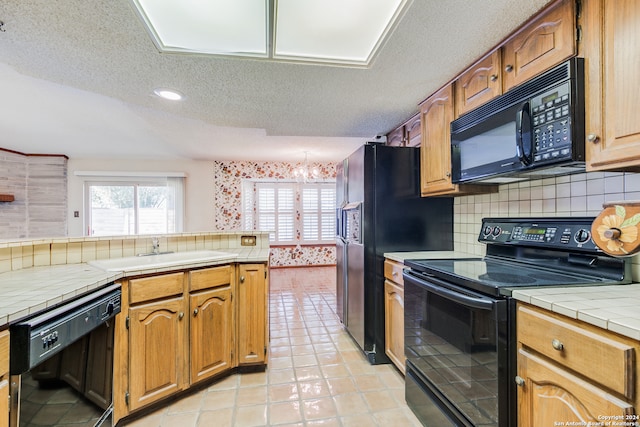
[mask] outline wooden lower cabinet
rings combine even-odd
[[[116,422],[132,413],[240,365],[266,365],[266,348],[268,336],[268,304],[267,264],[232,264],[207,268],[135,278],[122,281],[122,312],[116,319],[114,344],[114,421]]]
[[[90,335],[88,341],[87,355],[86,374],[84,389],[84,396],[100,407],[106,410],[112,402],[112,397],[114,346],[114,329],[113,322],[109,322],[94,330]]]
[[[238,354],[237,359],[239,365],[247,365],[262,364],[266,362],[268,327],[268,316],[267,307],[268,301],[267,270],[265,264],[239,264],[238,269],[238,288],[237,320],[238,324],[237,335]]]
[[[233,324],[233,311],[231,285],[209,290],[190,295],[191,322],[190,326],[191,384],[205,379],[232,368]]]
[[[404,289],[399,285],[387,279],[385,282],[385,352],[397,368],[404,374],[406,367],[406,360],[404,350]]]
[[[185,318],[185,299],[181,296],[176,298],[143,304],[129,309],[129,410],[135,410],[173,394],[185,388],[188,373],[187,366],[188,356],[186,346],[186,341],[188,322]]]
[[[640,399],[637,388],[638,380],[638,354],[640,342],[621,336],[586,323],[522,303],[518,303],[516,328],[518,345],[516,382],[518,390],[518,427],[529,427],[564,425],[571,421],[577,425],[606,425],[602,417],[617,417],[617,421],[635,422],[633,418]]]
[[[558,422],[591,422],[596,423],[601,421],[600,416],[621,416],[623,420],[625,415],[630,415],[634,413],[634,407],[629,403],[577,376],[570,371],[552,363],[545,359],[521,348],[518,353],[518,369],[521,377],[526,382],[519,388],[518,401],[518,427],[554,426]]]

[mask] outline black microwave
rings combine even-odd
[[[486,183],[504,183],[580,172],[584,172],[585,143],[584,138],[584,62],[582,58],[573,58],[528,81],[451,122],[451,140],[452,182],[457,183],[481,182]]]

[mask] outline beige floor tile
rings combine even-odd
[[[276,425],[301,422],[302,418],[299,400],[294,402],[286,402],[271,404],[269,407],[269,417],[270,425]]]
[[[165,427],[188,426],[196,426],[198,418],[200,414],[199,412],[190,412],[170,415],[172,414],[167,414],[162,418],[161,423],[158,427]]]
[[[321,369],[325,378],[351,377],[350,372],[345,365],[322,365]]]
[[[204,393],[202,402],[201,407],[203,411],[216,411],[225,408],[231,408],[235,407],[237,391],[235,390],[227,390],[209,391]]]
[[[382,390],[385,389],[385,386],[382,382],[377,375],[360,375],[353,378],[359,390],[363,392],[378,390]]]
[[[211,411],[203,411],[200,415],[197,421],[196,427],[230,426],[234,425],[233,424],[233,420],[234,408],[224,408]],[[187,427],[185,426],[178,426],[181,427]]]
[[[328,385],[324,379],[315,380],[306,382],[299,382],[298,387],[300,394],[301,399],[308,399],[312,398],[325,397],[330,395],[330,391]]]
[[[266,370],[265,372],[243,373],[240,376],[240,388],[247,387],[252,387],[262,385],[267,385],[267,375]]]
[[[349,377],[344,377],[342,378],[329,378],[326,380],[330,392],[333,396],[341,394],[359,392],[353,380]]]
[[[244,406],[238,407],[236,411],[235,421],[233,425],[235,427],[254,427],[267,425],[267,405]]]
[[[302,401],[302,407],[305,419],[308,420],[315,420],[327,418],[335,418],[337,414],[336,413],[336,409],[333,400],[330,398],[321,398],[319,399],[314,399],[306,400]]]
[[[348,416],[344,417],[341,417],[342,427],[353,427],[376,426],[377,424],[375,418],[370,414],[359,414],[357,415]],[[395,427],[392,423],[387,427]]]
[[[267,386],[258,386],[256,387],[251,387],[241,388],[238,390],[238,394],[236,402],[238,406],[250,406],[260,404],[264,404],[267,400]]]
[[[369,410],[365,401],[360,393],[349,393],[347,394],[341,394],[333,397],[334,402],[338,412],[338,415],[343,416],[347,416],[359,414],[368,413]]]
[[[295,371],[296,377],[298,381],[306,381],[323,378],[322,373],[319,367],[315,366],[305,367],[296,368]]]
[[[268,380],[269,384],[276,384],[287,383],[296,381],[295,372],[293,369],[278,369],[280,370],[273,369],[268,370]]]
[[[169,406],[166,413],[172,415],[176,414],[192,412],[196,412],[200,410],[202,405],[203,394],[198,393],[191,395],[187,396],[173,403]]]
[[[372,391],[363,393],[363,396],[368,406],[370,412],[377,412],[397,408],[399,404],[390,391],[386,390],[379,390],[377,391]]]
[[[301,396],[298,390],[298,383],[284,383],[280,384],[270,385],[268,389],[268,394],[269,402],[278,402],[296,400]]]

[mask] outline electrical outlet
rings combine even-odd
[[[250,235],[252,236],[245,235],[247,236],[241,236],[241,246],[255,246],[256,244],[256,236],[254,235]]]

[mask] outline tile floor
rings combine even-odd
[[[342,327],[335,313],[335,267],[271,269],[270,284],[270,305],[271,337],[268,369],[264,372],[232,375],[195,394],[186,397],[129,424],[132,427],[182,427],[227,426],[232,427],[267,426],[332,426],[352,427],[371,426],[416,427],[421,425],[404,401],[404,378],[392,365],[370,365]]]

